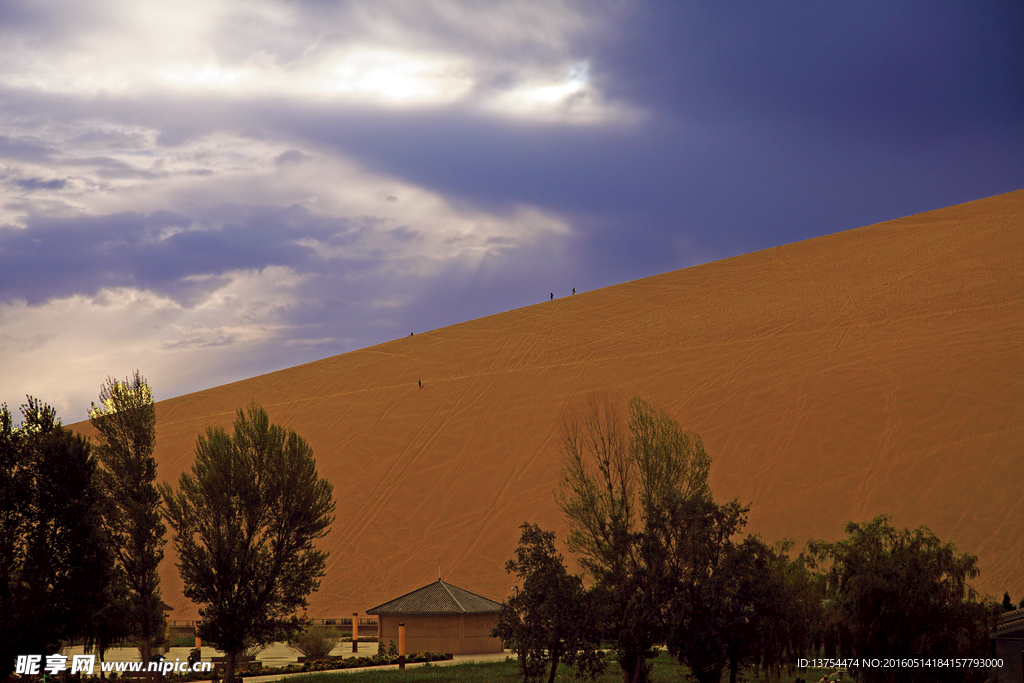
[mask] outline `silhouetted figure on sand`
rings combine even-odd
[[[419,388],[422,388],[422,382],[423,381],[419,380],[418,381]]]
[[[551,292],[550,297],[551,300],[553,300],[553,292]]]
[[[572,293],[574,296],[576,292],[575,287],[573,287],[572,292]]]

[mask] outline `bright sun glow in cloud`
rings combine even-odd
[[[331,69],[327,79],[329,86],[328,90],[338,94],[382,100],[391,103],[435,103],[456,101],[465,95],[473,86],[470,70],[458,62],[438,56],[407,54],[370,48],[353,50],[339,59]]]
[[[82,24],[60,51],[50,50],[12,31],[0,32],[9,47],[0,49],[0,83],[33,91],[90,96],[144,97],[161,94],[185,98],[195,94],[226,99],[264,97],[384,106],[425,107],[455,104],[473,106],[490,116],[532,117],[582,123],[622,118],[626,112],[604,101],[588,80],[586,65],[569,52],[567,36],[588,26],[582,14],[558,3],[518,3],[515,9],[500,3],[483,5],[439,3],[419,21],[443,19],[464,37],[447,45],[421,38],[415,15],[398,24],[392,17],[410,13],[407,5],[393,7],[390,24],[373,3],[353,3],[318,22],[314,14],[322,7],[310,6],[305,17],[291,6],[275,2],[233,3],[155,3],[143,1],[128,3],[99,3],[68,18]],[[530,61],[519,58],[522,50],[532,55]]]
[[[206,91],[226,97],[241,96],[247,97],[271,94],[289,98],[312,98],[316,100],[349,100],[354,102],[387,105],[405,104],[422,106],[455,102],[467,94],[473,85],[470,69],[456,60],[429,54],[413,54],[371,47],[353,47],[319,63],[287,68],[264,58],[254,60],[242,66],[229,68],[215,63],[198,64],[178,63],[158,68],[155,73],[160,87],[177,92]]]

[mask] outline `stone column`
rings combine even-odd
[[[405,657],[406,651],[405,647],[406,629],[404,622],[399,622],[399,641],[398,645],[399,661],[399,669],[404,670],[405,668]]]

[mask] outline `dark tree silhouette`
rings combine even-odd
[[[816,541],[808,544],[816,560],[825,566],[829,593],[828,613],[841,656],[863,658],[984,658],[988,650],[988,635],[994,617],[967,582],[979,575],[976,556],[958,553],[953,544],[945,543],[924,526],[915,530],[894,528],[884,514],[864,524],[850,523],[846,526],[847,539],[834,542]],[[905,668],[899,670],[900,681],[984,681],[989,672],[981,669],[948,668]],[[861,668],[855,672],[866,683],[882,683],[893,679],[894,669]]]
[[[0,625],[0,681],[12,672],[16,655],[56,653],[62,640],[86,633],[91,618],[101,607],[113,573],[113,560],[103,539],[101,495],[97,483],[97,465],[86,440],[60,425],[53,408],[30,397],[22,409],[25,421],[16,428],[6,404],[0,407]]]

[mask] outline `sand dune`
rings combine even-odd
[[[504,571],[525,519],[565,534],[552,494],[560,464],[557,435],[559,411],[597,389],[642,394],[700,434],[713,458],[712,485],[717,500],[736,498],[752,505],[748,529],[770,539],[839,538],[845,522],[890,512],[899,526],[927,525],[943,538],[980,557],[979,589],[995,596],[1024,596],[1024,190],[541,303],[158,403],[158,476],[173,481],[191,464],[196,435],[211,423],[230,427],[236,409],[253,399],[265,406],[273,420],[296,430],[312,444],[322,474],[335,483],[338,518],[323,546],[330,551],[328,573],[308,612],[315,617],[343,616],[386,601],[438,578],[499,600],[513,584]],[[176,619],[196,618],[197,608],[183,597],[170,544],[162,571],[164,595]]]

